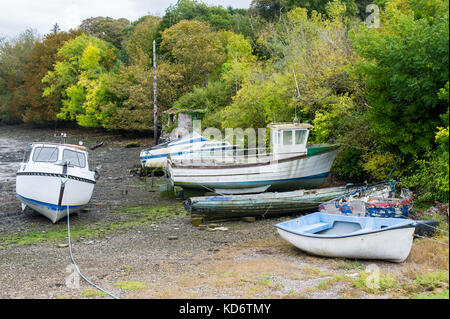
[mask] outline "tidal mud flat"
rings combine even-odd
[[[103,146],[90,151],[91,165],[101,165],[101,177],[95,187],[92,199],[86,210],[72,215],[70,219],[74,257],[84,275],[96,284],[122,298],[407,298],[424,294],[448,294],[448,235],[447,246],[424,240],[416,241],[406,263],[396,264],[386,262],[320,258],[308,255],[285,242],[277,235],[274,224],[291,217],[258,220],[254,222],[232,221],[210,224],[204,229],[192,226],[189,217],[182,207],[183,199],[160,199],[159,184],[164,183],[164,178],[141,178],[130,173],[139,162],[139,150],[152,144],[152,137],[129,137],[92,130],[65,129],[70,143],[77,143],[81,139],[87,147],[103,142]],[[15,174],[27,145],[35,141],[58,141],[59,132],[52,129],[35,129],[24,126],[0,126],[0,298],[110,298],[74,276],[67,244],[67,219],[54,224],[36,212],[30,211],[22,212],[15,194]],[[373,288],[366,280],[374,266],[379,271],[383,285]],[[138,143],[140,147],[127,147],[130,142]]]

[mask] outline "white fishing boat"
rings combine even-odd
[[[169,155],[173,158],[185,158],[189,156],[195,156],[196,153],[203,153],[229,150],[236,149],[231,144],[225,141],[212,141],[207,139],[194,131],[194,132],[180,138],[173,140],[145,149],[140,152],[140,159],[143,167],[156,168],[165,168],[167,165],[167,160]]]
[[[309,253],[320,256],[365,259],[377,259],[395,262],[403,262],[408,256],[412,247],[414,231],[416,226],[415,221],[406,219],[363,217],[321,213],[313,213],[299,218],[283,222],[275,225],[281,237],[298,248]]]
[[[88,155],[85,146],[66,144],[63,142],[59,144],[53,143],[35,143],[31,144],[16,175],[16,193],[22,204],[22,209],[29,207],[47,217],[54,223],[67,215],[67,209],[72,213],[84,207],[90,201],[96,181],[98,178],[98,172],[89,170]]]
[[[315,188],[321,185],[329,174],[331,166],[336,156],[338,145],[323,144],[319,145],[308,145],[309,130],[313,127],[307,123],[274,123],[270,125],[271,133],[272,153],[249,155],[243,148],[235,152],[225,151],[215,155],[198,158],[177,159],[170,156],[168,160],[168,175],[173,185],[188,189],[200,189],[208,191],[213,191],[219,194],[234,194],[259,193],[268,190],[273,191],[296,190],[302,188]]]

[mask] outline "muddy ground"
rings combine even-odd
[[[129,137],[92,130],[64,129],[68,134],[68,142],[77,143],[81,139],[87,147],[103,142],[103,146],[91,151],[92,166],[102,165],[101,177],[95,187],[91,202],[85,210],[70,216],[74,257],[84,275],[92,281],[120,298],[407,298],[424,291],[414,285],[409,291],[402,283],[417,280],[417,271],[435,273],[446,270],[447,276],[438,284],[426,290],[437,294],[448,291],[448,235],[447,246],[425,241],[414,244],[410,257],[405,263],[395,264],[386,262],[320,258],[308,255],[285,242],[278,236],[273,225],[294,216],[259,220],[255,222],[233,221],[217,223],[204,230],[192,226],[189,217],[182,207],[183,199],[160,199],[159,185],[167,181],[163,178],[141,178],[130,173],[139,162],[139,150],[152,145],[152,137]],[[35,141],[57,141],[53,134],[61,132],[49,129],[35,129],[24,126],[0,126],[0,298],[109,298],[75,276],[67,246],[66,219],[54,224],[36,212],[30,211],[22,212],[15,194],[15,173],[23,156],[23,151],[28,143]],[[392,275],[402,288],[372,290],[361,284],[361,272],[375,266],[384,274]],[[139,142],[139,147],[126,147],[131,142]],[[428,259],[423,258],[425,248],[430,255]]]

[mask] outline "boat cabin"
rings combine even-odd
[[[307,152],[307,143],[310,129],[314,127],[308,123],[297,123],[272,123],[268,126],[271,131],[271,152],[280,157],[292,156],[293,155],[300,155]]]
[[[70,166],[89,170],[88,165],[86,148],[84,146],[68,144],[39,143],[29,144],[29,148],[24,157],[24,163],[46,163],[61,164],[68,162]]]

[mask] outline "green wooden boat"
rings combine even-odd
[[[345,186],[315,189],[304,189],[287,192],[273,192],[245,195],[215,196],[192,197],[185,201],[184,206],[187,211],[191,214],[191,217],[201,217],[205,220],[217,220],[247,217],[261,217],[303,212],[316,211],[321,203],[325,202],[330,200],[355,191],[357,188],[350,185]]]

